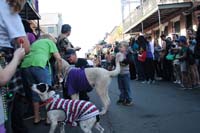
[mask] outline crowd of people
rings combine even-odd
[[[161,35],[160,38],[156,38],[152,39],[151,35],[140,35],[130,38],[129,43],[129,48],[127,51],[127,55],[129,59],[130,77],[133,80],[137,80],[142,82],[140,83],[145,83],[149,84],[153,83],[157,80],[169,81],[180,85],[184,89],[189,89],[198,88],[200,84],[199,78],[200,68],[199,62],[200,58],[200,44],[198,39],[200,35],[199,30],[196,32],[192,29],[187,29],[187,36],[183,36],[176,34],[171,34],[171,37],[164,34]],[[106,64],[105,68],[109,70],[113,70],[114,62],[113,64],[115,54],[118,50],[119,45],[116,43],[113,48],[108,49],[107,53],[101,57],[106,59]]]
[[[143,83],[153,84],[157,79],[169,81],[179,84],[185,89],[190,89],[199,87],[199,77],[200,67],[199,63],[200,57],[200,26],[196,33],[191,28],[187,32],[187,37],[174,34],[170,37],[166,37],[164,34],[160,36],[161,41],[158,42],[159,38],[155,39],[148,35],[140,35],[130,39],[129,43],[125,41],[123,41],[112,46],[107,47],[105,52],[100,51],[100,55],[94,55],[92,62],[89,54],[87,58],[78,58],[75,52],[82,49],[79,47],[74,47],[68,39],[71,33],[71,26],[67,24],[62,25],[61,33],[56,40],[55,38],[48,34],[37,36],[29,21],[22,21],[18,13],[21,11],[26,1],[24,0],[6,0],[0,2],[0,83],[0,133],[10,132],[17,133],[28,133],[28,130],[23,122],[24,114],[32,111],[34,116],[34,124],[39,124],[42,119],[39,112],[41,99],[39,97],[36,93],[32,92],[30,87],[32,84],[45,83],[51,86],[61,83],[63,78],[62,71],[62,59],[64,59],[77,68],[98,67],[104,67],[110,71],[115,68],[115,55],[119,52],[123,54],[124,59],[120,64],[120,72],[118,76],[118,86],[120,93],[116,104],[120,104],[128,106],[133,104],[132,94],[129,79],[135,79],[140,81]],[[90,100],[86,92],[83,91],[79,93],[81,100]],[[63,98],[69,98],[66,91],[67,88],[63,87]],[[29,107],[24,108],[24,100],[28,103]],[[106,62],[105,62],[104,66],[102,61],[104,58]]]

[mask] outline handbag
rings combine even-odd
[[[138,60],[142,62],[145,62],[146,58],[146,53],[147,55],[146,51],[143,51],[142,53],[138,55]]]

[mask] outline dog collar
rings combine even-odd
[[[52,97],[48,99],[41,103],[40,106],[41,107],[45,106],[53,101],[55,99]]]

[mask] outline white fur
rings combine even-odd
[[[54,133],[59,121],[64,121],[66,116],[65,112],[62,110],[51,110],[47,112],[47,116],[51,124],[50,128],[49,133]],[[94,126],[100,133],[103,133],[104,131],[104,130],[97,120],[96,121],[96,117],[96,116],[89,119],[82,121],[80,121],[80,126],[83,132],[86,133],[92,133],[92,131],[91,131]],[[52,97],[55,97],[55,91],[52,91],[48,92],[48,85],[46,85],[46,91],[42,93],[43,92],[40,92],[37,88],[37,84],[35,84],[32,86],[32,90],[39,94],[40,97],[42,101],[44,101]],[[65,133],[65,122],[61,122],[60,129],[60,133]],[[48,104],[45,106],[48,107]],[[56,97],[58,98],[57,95]]]
[[[117,53],[116,56],[116,66],[115,70],[111,71],[105,70],[107,69],[97,67],[95,68],[85,68],[85,71],[86,77],[90,85],[95,89],[103,104],[103,107],[100,113],[102,115],[106,113],[110,104],[110,99],[108,93],[108,88],[111,81],[111,79],[113,76],[117,76],[120,72],[120,66],[119,62],[123,60],[124,59],[124,55],[121,53]],[[70,69],[70,65],[63,59],[62,60],[62,70],[64,77],[69,72],[66,72]],[[72,97],[70,98],[75,99],[79,99],[79,95],[78,94],[74,94],[70,96]]]

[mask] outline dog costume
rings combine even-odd
[[[86,120],[95,116],[99,115],[99,111],[95,105],[90,102],[82,100],[73,100],[58,98],[54,98],[53,102],[51,102],[47,108],[47,111],[54,110],[62,110],[64,111],[66,115],[65,122],[71,124],[72,126],[76,126],[77,125],[76,123],[77,121],[81,121]]]
[[[83,68],[79,69],[81,68],[72,68],[74,69],[70,69],[70,70],[67,77],[65,77],[65,85],[67,88],[68,95],[70,95],[70,96],[74,94],[78,93],[82,91],[88,92],[92,91],[93,88],[92,87],[89,83],[87,79],[85,74],[85,70]]]

